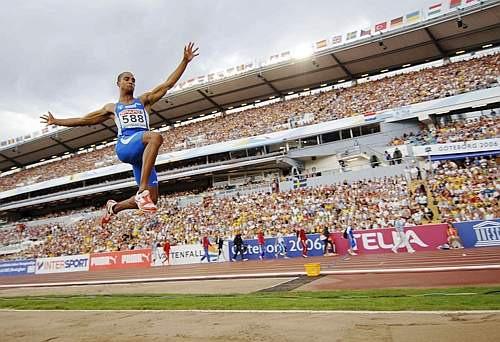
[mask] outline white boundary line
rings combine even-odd
[[[25,310],[19,309],[0,309],[0,313],[7,312],[44,312],[62,312],[66,313],[77,312],[84,312],[95,313],[110,312],[125,313],[129,312],[140,313],[177,313],[181,312],[186,313],[248,313],[271,314],[277,313],[282,314],[290,313],[293,314],[365,314],[369,315],[392,314],[400,315],[401,314],[434,314],[438,315],[449,314],[500,314],[500,310],[474,310],[466,311],[462,310],[456,311],[376,311],[365,311],[361,310],[357,311],[351,310],[198,310],[194,309],[190,310],[183,309],[175,310],[153,310],[149,309],[143,310],[124,309],[118,310],[111,310],[107,309],[99,310],[95,309],[89,310],[65,310],[61,309],[51,310],[39,310],[29,309]]]
[[[210,280],[236,279],[257,278],[290,277],[294,277],[302,275],[306,275],[306,271],[297,271],[293,272],[254,273],[242,274],[232,274],[216,275],[194,276],[172,277],[140,278],[105,280],[91,280],[60,282],[37,283],[19,284],[8,284],[0,285],[0,289],[5,288],[45,287],[58,286],[87,285],[123,284],[132,283],[160,282],[181,281]],[[500,269],[500,264],[492,264],[490,265],[449,266],[441,267],[402,268],[359,269],[349,270],[325,271],[321,271],[321,275],[336,275],[359,274],[396,273],[410,273],[433,272],[456,271]]]

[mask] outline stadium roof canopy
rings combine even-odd
[[[487,44],[498,45],[500,40],[500,2],[494,1],[471,6],[461,11],[461,18],[468,28],[460,27],[457,22],[458,12],[453,12],[409,26],[374,36],[319,51],[308,57],[299,60],[291,59],[275,64],[256,68],[239,75],[200,85],[168,94],[153,107],[150,124],[154,128],[188,118],[193,118],[260,100],[267,100],[270,96],[280,97],[292,92],[318,86],[325,83],[330,84],[343,80],[356,79],[365,74],[373,74],[385,69],[391,70],[400,68],[404,65],[421,63],[455,55],[457,51],[473,51]],[[109,120],[103,124],[90,127],[67,128],[24,141],[14,145],[0,147],[0,171],[6,171],[14,167],[21,167],[68,152],[76,152],[78,148],[104,141],[109,141],[116,137],[116,129],[113,122]]]

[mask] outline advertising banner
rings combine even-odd
[[[308,234],[307,236],[308,256],[319,256],[323,255],[324,244],[320,238],[320,234]],[[300,257],[302,254],[302,248],[300,243],[295,235],[293,235],[284,237],[286,249],[287,250],[286,255],[289,257]],[[257,239],[248,239],[243,241],[246,246],[246,251],[244,254],[244,258],[251,260],[259,259],[260,254],[261,254]],[[277,251],[276,238],[266,238],[264,248],[264,259],[276,258],[275,257]],[[234,256],[235,252],[233,241],[229,241],[229,250],[231,258]],[[241,258],[238,254],[238,260]]]
[[[83,255],[76,255],[66,256],[47,258],[37,258],[36,261],[35,274],[61,273],[71,272],[88,271],[89,269],[89,254]]]
[[[468,248],[473,247],[500,246],[500,219],[495,219],[493,220],[486,220],[470,221],[455,223],[452,224],[458,231],[459,235],[463,242],[464,247]]]
[[[0,276],[13,276],[31,274],[35,274],[35,263],[36,265],[35,259],[27,259],[25,260],[14,260],[4,261],[0,262]]]
[[[358,253],[363,254],[369,254],[390,252],[397,238],[396,230],[392,229],[387,228],[383,229],[376,229],[353,231],[357,246],[354,250]],[[433,225],[416,226],[405,228],[405,234],[410,244],[416,251],[435,250],[440,246],[447,242],[447,224],[431,224]],[[342,232],[336,232],[334,240],[338,254],[346,254],[348,247],[348,240],[342,237]]]
[[[153,251],[153,255],[152,266],[178,265],[185,264],[194,264],[204,262],[209,262],[206,259],[202,261],[201,259],[205,254],[202,244],[192,244],[190,245],[182,245],[172,246],[170,250],[169,261],[165,256],[163,249],[161,247],[157,248]],[[209,252],[210,262],[216,262],[227,261],[227,248],[223,248],[224,252],[219,259],[218,256],[218,250],[214,243],[213,245],[209,247]]]
[[[146,268],[150,267],[151,263],[151,249],[142,249],[138,250],[133,250],[113,252],[97,253],[90,254],[90,271],[113,269],[119,269],[135,267]]]
[[[441,155],[455,154],[466,153],[482,152],[489,151],[495,151],[500,150],[500,138],[491,138],[493,139],[476,140],[472,141],[438,144],[429,145],[421,146],[417,146],[413,147],[414,156]]]

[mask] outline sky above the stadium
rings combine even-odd
[[[185,42],[194,41],[200,49],[200,56],[190,64],[182,79],[199,76],[285,51],[339,34],[373,25],[382,20],[388,20],[435,3],[437,0],[374,0],[324,1],[256,0],[249,1],[223,0],[194,0],[172,1],[148,0],[71,0],[29,0],[3,2],[0,14],[0,42],[2,49],[0,64],[0,141],[44,128],[37,117],[49,110],[57,117],[79,116],[101,107],[107,102],[116,102],[118,95],[115,79],[120,72],[126,70],[133,71],[137,80],[136,95],[149,90],[164,80],[180,61]]]

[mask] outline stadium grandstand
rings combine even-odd
[[[154,215],[123,212],[105,229],[97,221],[106,198],[126,198],[136,191],[131,168],[119,162],[113,151],[116,141],[116,131],[111,122],[89,127],[56,129],[52,127],[35,136],[2,142],[0,148],[0,209],[3,226],[0,230],[1,258],[45,257],[147,248],[167,239],[174,245],[199,243],[202,236],[220,234],[230,241],[238,232],[250,240],[261,231],[268,237],[295,234],[300,228],[312,233],[321,233],[325,227],[339,232],[351,227],[362,230],[394,227],[397,219],[403,216],[407,226],[474,220],[490,220],[500,217],[500,191],[498,161],[500,149],[500,4],[496,2],[478,2],[462,10],[458,21],[455,11],[339,45],[316,46],[307,56],[295,57],[288,53],[243,67],[240,72],[181,84],[152,108],[151,125],[166,138],[156,162],[161,196],[158,213]]]

